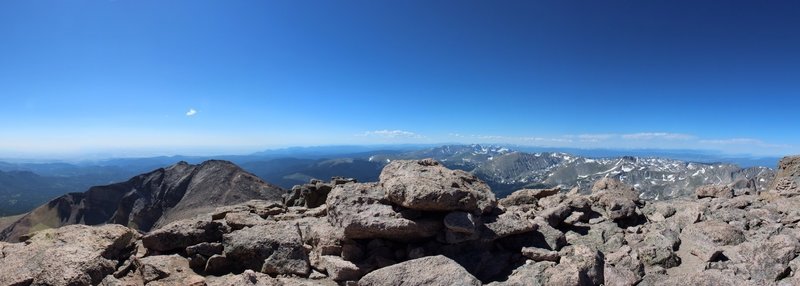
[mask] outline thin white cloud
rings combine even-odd
[[[373,131],[369,131],[365,132],[360,136],[371,137],[394,138],[422,138],[424,137],[411,131],[399,130],[377,130]]]
[[[574,141],[572,139],[564,138],[555,138],[535,137],[522,137],[521,140],[529,142],[541,142],[562,143],[570,143]]]
[[[620,136],[624,139],[633,140],[652,140],[656,139],[671,140],[685,140],[694,139],[695,137],[691,135],[685,134],[676,133],[656,132],[643,132],[641,133],[624,134]]]
[[[189,117],[196,115],[198,113],[196,109],[190,108],[188,112],[186,112],[186,116],[190,116]]]

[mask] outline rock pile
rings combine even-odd
[[[382,171],[379,182],[365,183],[334,179],[330,184],[317,181],[296,188],[281,203],[259,200],[218,208],[209,214],[171,223],[143,235],[120,225],[62,227],[21,237],[22,243],[0,243],[0,284],[9,285],[465,285],[800,285],[800,227],[800,196],[792,195],[797,189],[783,188],[756,194],[734,186],[707,186],[696,189],[697,198],[662,201],[641,201],[635,189],[612,177],[595,182],[590,195],[556,189],[520,190],[498,201],[486,184],[467,172],[447,169],[435,160],[393,161]],[[794,181],[800,160],[785,160],[785,172],[776,179]]]

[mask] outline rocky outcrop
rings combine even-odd
[[[736,193],[732,196],[715,195],[664,201],[640,201],[634,189],[616,178],[598,181],[590,195],[552,190],[522,190],[497,203],[478,199],[479,180],[468,186],[445,188],[447,182],[467,176],[444,168],[430,160],[397,161],[393,170],[374,183],[342,182],[330,190],[323,205],[312,207],[256,200],[220,207],[194,218],[178,220],[140,236],[135,230],[119,225],[90,226],[74,225],[21,236],[22,243],[0,243],[0,285],[409,285],[796,285],[800,271],[800,196]],[[414,189],[407,198],[397,199],[385,182],[411,184],[418,177],[428,189]],[[443,208],[417,207],[425,191]],[[447,197],[464,197],[464,203],[453,203]]]
[[[695,190],[696,198],[708,198],[706,197],[715,198],[730,198],[734,197],[734,191],[733,187],[726,185],[707,185],[699,187]]]
[[[120,263],[131,255],[132,247],[138,236],[134,230],[118,225],[110,225],[98,227],[93,227],[82,225],[73,225],[60,228],[41,231],[26,239],[24,243],[8,244],[0,242],[0,285],[97,285],[107,276],[114,273]]]
[[[435,236],[442,227],[442,221],[434,219],[413,219],[419,216],[419,212],[409,210],[405,211],[398,211],[384,199],[384,192],[379,184],[368,183],[366,184],[351,184],[339,186],[330,193],[327,200],[328,210],[328,220],[335,226],[343,228],[345,236],[352,239],[379,238],[392,238],[408,240]]]
[[[329,183],[326,183],[316,179],[312,179],[309,183],[301,185],[296,185],[287,193],[283,195],[283,203],[287,206],[300,206],[308,208],[315,208],[325,204],[328,195],[332,189],[339,185],[358,182],[354,178],[333,177]]]
[[[641,217],[638,210],[639,198],[639,193],[635,191],[634,187],[623,183],[617,179],[608,178],[604,178],[595,183],[592,189],[592,199],[605,210],[606,215],[611,219],[617,221],[625,221],[629,222],[637,220]]]
[[[792,196],[800,194],[800,156],[784,157],[779,163],[776,176],[768,190],[773,191],[788,196]]]
[[[495,197],[488,185],[473,175],[460,170],[449,170],[436,161],[431,159],[405,161],[401,160],[392,162],[385,167],[381,173],[380,178],[381,183],[386,193],[386,198],[391,202],[406,208],[424,211],[454,211],[458,210],[470,212],[483,213],[493,210],[497,203]]]
[[[0,240],[15,241],[20,236],[33,231],[73,224],[95,225],[109,223],[122,224],[141,231],[148,231],[165,225],[171,222],[209,213],[217,207],[231,205],[255,199],[280,201],[283,190],[276,186],[267,183],[227,161],[210,160],[198,165],[193,165],[183,162],[145,174],[137,176],[126,182],[104,186],[94,187],[83,193],[71,193],[55,199],[31,212],[0,232]]]
[[[439,255],[416,259],[401,263],[374,271],[360,279],[358,283],[359,286],[395,285],[422,286],[427,285],[436,286],[461,285],[467,286],[472,285],[482,285],[480,281],[470,274],[464,268],[454,261],[444,256]]]

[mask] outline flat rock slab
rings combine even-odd
[[[471,285],[478,286],[483,284],[468,272],[460,265],[454,261],[444,256],[438,255],[411,260],[376,270],[368,274],[359,280],[357,285],[362,286],[386,286],[390,285],[401,286],[421,286],[425,285],[434,286],[443,286],[460,285],[467,286]]]
[[[461,170],[449,170],[433,159],[424,159],[422,160],[403,160],[393,161],[384,168],[380,175],[380,182],[384,188],[388,199],[393,203],[412,209],[426,211],[451,211],[460,210],[470,212],[484,213],[492,210],[497,204],[494,193],[490,190],[489,186],[474,175]]]

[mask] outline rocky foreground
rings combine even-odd
[[[145,234],[117,223],[98,226],[70,225],[19,236],[20,243],[0,243],[0,285],[431,285],[800,285],[800,227],[800,156],[783,159],[770,190],[761,192],[746,186],[707,186],[696,189],[695,198],[653,202],[640,200],[637,190],[610,177],[596,182],[590,194],[556,189],[524,189],[498,201],[486,184],[467,172],[447,169],[434,160],[394,161],[385,167],[377,183],[361,183],[338,179],[328,183],[316,181],[292,189],[282,202],[259,200],[221,207],[209,213],[159,226]]]

